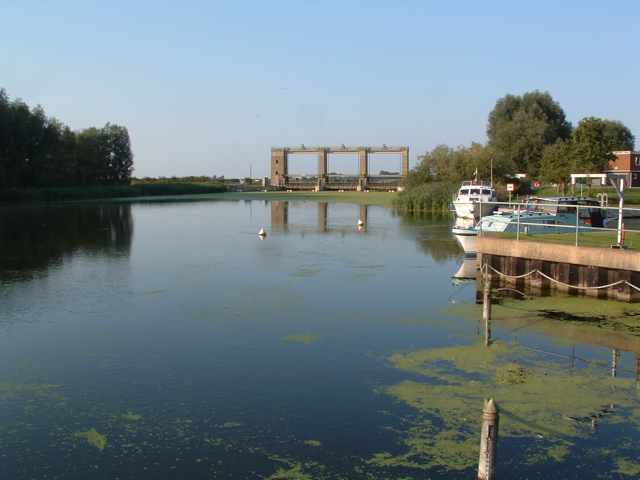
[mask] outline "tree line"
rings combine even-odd
[[[487,143],[472,143],[470,147],[452,147],[442,144],[418,157],[419,163],[405,177],[405,187],[410,189],[432,182],[458,184],[463,180],[473,179],[476,171],[479,179],[489,179],[492,173],[494,179],[501,181],[514,177],[516,173],[525,173],[528,179],[537,179],[557,184],[564,190],[570,179],[571,173],[601,173],[615,156],[612,152],[618,150],[634,150],[635,135],[620,121],[588,117],[581,120],[575,128],[567,119],[564,111],[548,92],[533,91],[520,96],[509,94],[499,99],[487,119]]]
[[[0,188],[11,189],[57,187],[82,187],[93,186],[126,185],[130,184],[133,167],[133,156],[129,134],[126,127],[108,123],[102,128],[91,127],[83,130],[75,131],[54,118],[48,118],[40,104],[32,109],[20,99],[10,100],[4,88],[0,88]]]

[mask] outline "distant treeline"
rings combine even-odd
[[[224,175],[219,177],[214,175],[215,176],[192,176],[178,177],[174,176],[170,177],[146,177],[140,178],[132,177],[131,180],[132,184],[142,184],[165,183],[207,183],[212,182],[221,183],[225,183]]]
[[[133,169],[133,156],[129,135],[126,127],[108,123],[100,129],[93,127],[78,131],[74,131],[54,118],[47,118],[43,108],[39,105],[32,109],[19,99],[10,101],[4,88],[0,88],[0,189],[15,189],[57,187],[77,187],[129,185]]]

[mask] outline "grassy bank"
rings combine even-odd
[[[578,246],[587,246],[607,248],[617,244],[617,232],[613,231],[581,233],[578,236]],[[575,233],[558,233],[556,234],[520,234],[520,241],[529,241],[553,243],[568,245],[576,245],[576,237]],[[634,232],[625,232],[624,243],[630,250],[640,250],[640,233]],[[516,238],[516,234],[506,233],[502,233],[498,235],[502,238]]]
[[[214,183],[208,184],[167,184],[140,184],[125,186],[107,186],[64,188],[18,189],[0,189],[0,203],[32,203],[55,202],[138,197],[153,196],[206,194],[222,192],[226,189],[223,185]]]
[[[392,206],[405,213],[426,212],[440,212],[447,213],[457,186],[437,183],[427,184],[411,190],[398,193],[383,192],[329,191],[312,192],[308,191],[226,192],[223,184],[214,181],[180,183],[171,182],[153,183],[137,183],[127,186],[116,186],[73,188],[16,189],[4,190],[0,189],[0,203],[31,203],[152,197],[193,196],[207,194],[210,198],[284,200],[335,202]],[[599,193],[607,194],[610,205],[617,206],[619,199],[613,188],[591,189],[591,197],[596,198]],[[625,194],[625,202],[627,206],[640,205],[640,189],[626,189]],[[558,192],[553,188],[545,188],[537,191],[531,195],[544,196],[558,196]],[[513,201],[524,200],[524,196],[518,199],[514,196]],[[585,188],[583,193],[586,197],[587,192]]]
[[[281,191],[271,191],[269,192],[232,192],[207,195],[207,198],[216,198],[230,200],[262,200],[305,201],[345,203],[392,206],[393,200],[397,194],[388,192],[364,192],[348,191],[344,192],[330,191],[311,192],[309,191],[295,191],[291,192]]]

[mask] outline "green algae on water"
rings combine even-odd
[[[300,268],[300,269],[292,275],[296,276],[300,276],[304,277],[313,276],[318,274],[322,271],[320,269]]]
[[[532,370],[523,367],[517,364],[510,364],[510,365],[499,368],[496,373],[498,383],[505,385],[513,385],[526,383],[530,379],[533,374]]]
[[[242,423],[236,422],[228,422],[218,425],[216,425],[216,427],[221,428],[233,428],[238,427],[243,425]]]
[[[627,475],[633,478],[637,478],[640,473],[640,463],[635,459],[631,459],[627,457],[616,458],[616,468],[614,472],[621,474]]]
[[[96,448],[101,451],[105,449],[107,442],[106,436],[100,434],[93,428],[89,430],[84,432],[77,432],[73,434],[74,437],[83,438],[88,443]]]
[[[303,465],[296,465],[291,468],[287,469],[279,468],[277,472],[270,476],[265,478],[268,480],[313,480],[312,476],[308,474],[303,472]]]
[[[282,340],[291,341],[300,341],[306,344],[310,344],[325,337],[325,334],[318,334],[302,333],[300,334],[296,334],[283,337],[282,336]]]
[[[530,439],[546,439],[543,445],[532,445],[531,453],[546,461],[562,461],[569,456],[578,439],[588,439],[593,433],[591,419],[613,423],[624,421],[611,413],[607,406],[614,405],[618,408],[631,407],[635,404],[633,379],[597,375],[591,369],[575,370],[556,363],[541,361],[533,351],[518,350],[518,363],[514,362],[513,348],[503,342],[496,342],[489,347],[478,344],[415,351],[395,354],[388,359],[391,366],[418,376],[418,379],[407,379],[379,390],[414,408],[416,412],[415,416],[404,419],[408,427],[404,433],[405,452],[393,455],[384,452],[374,455],[368,463],[381,467],[419,465],[423,468],[440,467],[458,471],[477,465],[478,443],[483,404],[486,398],[494,398],[501,409],[500,437]],[[634,469],[621,458],[619,464],[630,470]]]

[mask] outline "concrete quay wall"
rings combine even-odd
[[[627,250],[564,245],[542,242],[521,241],[484,236],[478,238],[477,252],[479,264],[485,268],[492,284],[502,286],[513,285],[524,290],[526,294],[543,295],[553,290],[572,294],[630,302],[640,301],[640,292],[632,286],[640,287],[640,252]],[[629,282],[606,288],[598,288],[621,281]],[[527,274],[536,270],[541,273]]]

